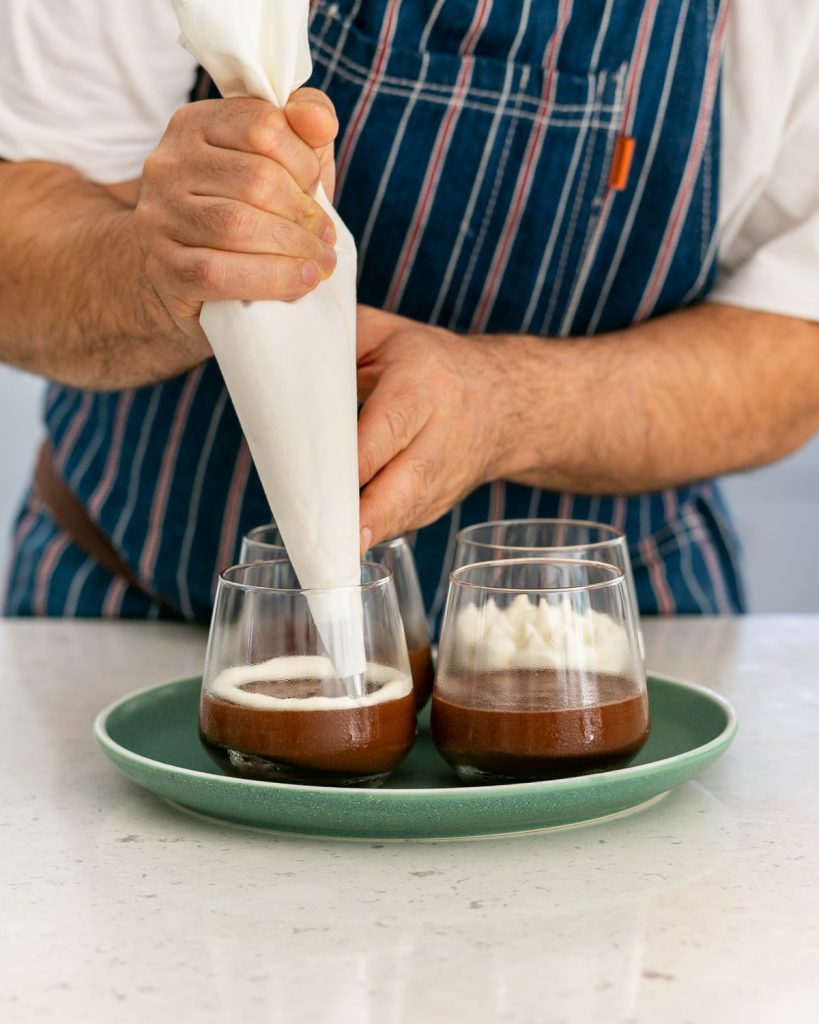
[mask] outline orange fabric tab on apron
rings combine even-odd
[[[618,191],[622,191],[626,188],[632,163],[635,145],[635,140],[632,136],[620,135],[616,139],[609,181],[610,187]]]

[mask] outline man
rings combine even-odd
[[[175,43],[176,28],[165,0],[83,5],[80,11],[50,0],[20,0],[2,14],[0,53],[0,249],[0,355],[53,381],[46,403],[47,446],[19,524],[7,608],[15,614],[154,615],[207,620],[215,574],[235,557],[242,533],[267,518],[266,504],[197,318],[202,300],[298,298],[333,270],[332,231],[311,196],[321,176],[360,245],[359,350],[362,545],[420,527],[416,552],[430,610],[440,610],[446,562],[458,525],[500,516],[557,515],[614,522],[628,532],[641,608],[647,612],[729,612],[743,608],[734,537],[713,476],[767,463],[794,450],[819,428],[819,175],[819,12],[806,0],[776,10],[750,1],[631,0],[586,2],[350,0],[312,5],[314,89],[296,92],[283,114],[258,101],[205,99],[207,80],[186,104],[197,71]]]

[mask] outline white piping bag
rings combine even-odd
[[[275,520],[302,588],[321,591],[360,584],[355,345],[356,303],[356,252],[354,240],[320,186],[315,198],[332,219],[337,233],[337,264],[332,276],[296,302],[205,302],[199,319],[215,354],[245,434]],[[309,0],[173,0],[182,33],[180,40],[211,76],[224,97],[254,96],[283,107],[291,93],[311,75],[307,28]],[[352,695],[362,694],[365,663],[361,594],[356,590],[310,594],[309,603],[319,634],[336,671]]]

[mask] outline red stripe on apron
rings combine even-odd
[[[203,365],[190,372],[186,380],[173,418],[171,430],[163,457],[161,469],[151,509],[148,530],[140,562],[139,574],[144,581],[152,580],[162,535],[162,524],[167,514],[170,488],[184,430],[187,424],[194,395],[203,373]]]
[[[720,59],[728,8],[726,3],[721,6],[719,18],[711,41],[706,76],[701,96],[696,128],[683,175],[655,264],[633,322],[639,322],[649,318],[667,276],[694,189],[695,183],[701,164],[719,78]]]
[[[696,527],[697,531],[697,538],[700,542],[701,550],[714,590],[719,612],[730,614],[732,610],[732,604],[728,593],[724,576],[721,569],[719,556],[703,524],[697,519]],[[713,489],[710,484],[703,487],[703,492],[713,500]]]
[[[127,418],[133,403],[133,392],[127,392],[122,398],[118,405],[111,445],[109,451],[104,474],[89,500],[87,505],[89,513],[94,517],[98,516],[103,504],[110,495],[116,473],[120,466],[124,434]]]
[[[372,74],[355,107],[345,139],[336,159],[336,197],[341,193],[349,166],[364,124],[372,106],[377,89],[385,70],[397,23],[401,0],[392,0],[386,13],[384,21],[384,30],[379,42]]]
[[[453,134],[474,69],[474,62],[470,59],[465,59],[458,75],[452,98],[438,132],[420,191],[420,197],[384,303],[384,309],[394,310],[399,306],[416,257],[421,237],[426,225],[439,180],[441,170],[449,152]],[[464,55],[468,58],[486,23],[491,7],[491,0],[482,0],[478,6],[469,31],[462,45]]]
[[[91,395],[87,393],[83,395],[80,406],[72,420],[71,424],[63,437],[55,454],[55,464],[60,470],[64,471],[80,433],[88,420],[92,404]]]
[[[659,614],[670,614],[674,611],[675,605],[668,581],[664,563],[656,545],[652,537],[645,537],[639,544],[644,564],[648,570],[651,586],[657,601],[657,606]]]
[[[557,24],[546,49],[544,62],[546,70],[543,101],[543,114],[529,138],[522,168],[514,189],[514,200],[491,264],[486,283],[471,324],[471,332],[479,333],[485,329],[497,289],[508,260],[509,253],[517,234],[530,187],[534,169],[538,161],[547,130],[554,94],[554,78],[553,65],[571,15],[572,0],[561,0]]]
[[[238,453],[228,493],[225,515],[216,566],[219,573],[230,565],[238,539],[237,534],[240,512],[252,464],[250,453],[247,443],[243,440]]]
[[[106,618],[113,618],[118,617],[121,613],[123,599],[128,589],[128,582],[122,577],[114,577],[110,582],[105,595],[102,605],[102,616]]]
[[[55,539],[50,543],[37,569],[35,590],[32,605],[35,615],[45,615],[47,611],[47,604],[51,581],[51,576],[61,556],[71,544],[71,539],[66,533],[59,533]]]
[[[644,8],[638,30],[626,85],[626,100],[624,104],[624,114],[622,134],[630,134],[632,128],[648,51],[648,46],[652,31],[659,0],[651,0]],[[603,237],[614,200],[620,193],[613,189],[607,188],[599,218],[595,227],[591,243],[584,255],[580,271],[561,324],[560,335],[567,335]]]

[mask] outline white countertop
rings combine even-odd
[[[96,748],[90,731],[94,714],[112,699],[152,682],[199,672],[205,633],[191,628],[142,623],[0,622],[0,861],[4,885],[0,913],[0,1019],[11,1024],[59,1022],[286,1022],[290,1024],[424,1024],[441,1021],[511,1024],[655,1024],[806,1023],[819,1018],[819,617],[750,617],[745,619],[648,621],[646,635],[650,668],[712,686],[731,700],[741,718],[737,739],[721,761],[650,809],[607,823],[523,837],[456,842],[382,843],[305,840],[217,826],[180,813],[121,777]]]

